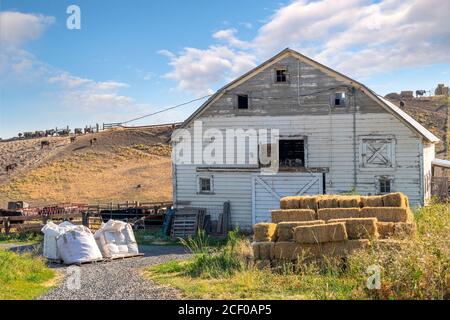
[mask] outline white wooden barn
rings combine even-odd
[[[200,142],[204,145],[212,141],[208,135],[194,135],[194,123],[201,120],[204,133],[210,129],[225,132],[230,129],[279,129],[278,141],[263,145],[259,143],[257,156],[272,149],[278,151],[279,171],[275,174],[268,175],[261,172],[262,165],[259,161],[234,164],[212,163],[204,161],[180,162],[178,153],[174,150],[173,179],[173,199],[175,208],[190,207],[220,208],[225,201],[231,201],[231,224],[249,230],[254,222],[270,221],[270,210],[279,207],[279,201],[282,196],[301,194],[332,194],[353,192],[370,195],[399,191],[408,195],[411,205],[423,205],[431,195],[432,162],[435,157],[435,145],[439,139],[395,105],[379,96],[362,84],[319,63],[291,49],[286,49],[275,56],[219,90],[182,124],[183,133],[190,132],[192,136],[190,143]],[[178,131],[172,138],[174,149],[185,139]],[[194,148],[190,157],[195,160],[203,149]],[[247,158],[255,157],[248,145],[242,152],[247,153]],[[224,154],[229,151],[223,146]]]

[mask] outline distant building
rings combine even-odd
[[[437,88],[435,90],[435,95],[449,95],[449,87],[444,85],[445,84],[438,84]]]

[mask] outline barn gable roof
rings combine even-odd
[[[398,107],[389,101],[375,93],[364,85],[310,58],[303,55],[296,51],[289,48],[287,48],[276,55],[243,75],[224,86],[215,93],[204,103],[187,119],[183,123],[181,128],[185,128],[196,119],[212,104],[220,98],[223,94],[251,78],[260,72],[266,69],[288,56],[293,56],[305,63],[317,68],[327,74],[359,89],[365,93],[382,107],[392,114],[407,126],[428,142],[435,143],[441,141],[437,137],[414,119]]]

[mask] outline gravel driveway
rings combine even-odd
[[[144,279],[141,274],[143,268],[148,266],[162,263],[171,260],[180,259],[184,259],[189,256],[183,247],[177,246],[144,246],[139,248],[141,252],[145,254],[145,257],[140,257],[89,264],[85,264],[81,266],[81,281],[80,289],[69,290],[67,284],[69,281],[62,280],[58,286],[39,298],[45,300],[103,300],[110,299],[119,300],[150,299],[181,299],[180,293],[174,289],[158,285],[151,281]],[[55,265],[55,266],[63,276],[71,276],[71,273],[67,271],[67,266]]]

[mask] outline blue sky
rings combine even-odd
[[[92,0],[86,1],[2,0],[0,10],[0,137],[6,138],[24,131],[40,130],[69,125],[73,128],[98,123],[122,121],[152,112],[208,94],[288,46],[359,80],[381,94],[408,89],[434,89],[437,83],[450,83],[450,23],[447,14],[450,10],[450,3],[436,0],[386,1],[351,0],[289,1],[248,0],[242,1],[225,0],[159,1]],[[139,124],[181,121],[198,107],[197,103],[134,123]],[[81,8],[81,30],[70,30],[66,27],[67,7],[73,3]]]

